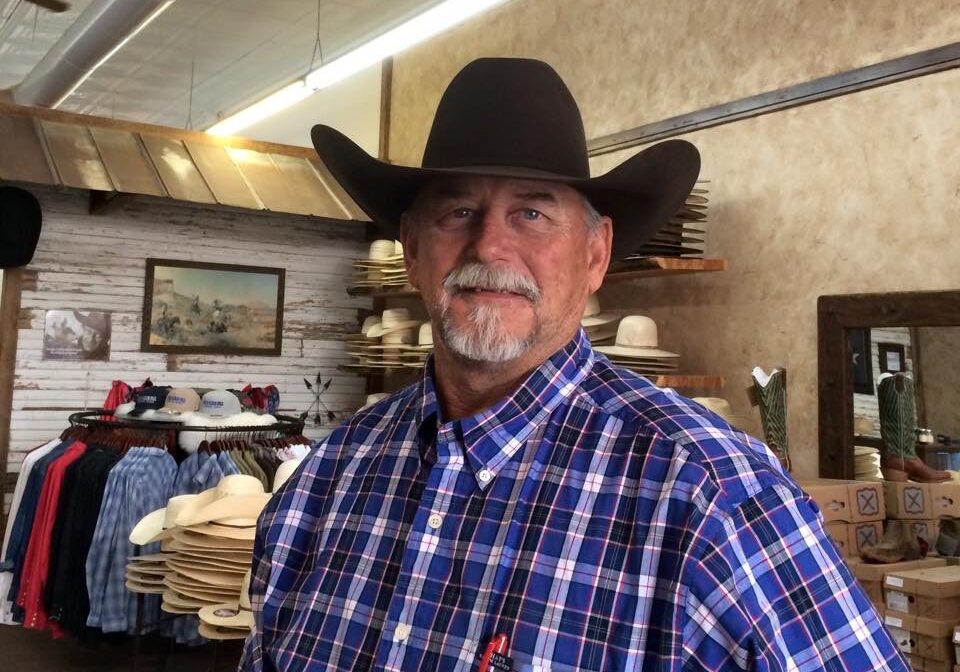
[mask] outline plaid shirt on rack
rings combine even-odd
[[[361,412],[331,434],[270,503],[262,516],[255,548],[251,590],[258,633],[247,639],[242,671],[349,670],[474,670],[486,643],[499,632],[509,635],[513,670],[908,670],[905,662],[825,533],[817,507],[783,471],[765,446],[674,391],[659,388],[595,355],[582,332],[540,367],[508,398],[476,416],[445,423],[440,416],[430,365],[422,381]]]

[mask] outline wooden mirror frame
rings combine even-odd
[[[824,478],[853,479],[855,474],[853,447],[853,386],[851,368],[847,363],[845,330],[853,328],[885,327],[960,326],[960,290],[833,295],[819,297],[817,305],[818,314],[819,458],[819,475]]]

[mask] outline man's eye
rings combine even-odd
[[[451,214],[456,218],[460,219],[469,217],[472,213],[472,209],[464,207],[460,207],[453,210]]]
[[[542,213],[534,209],[527,208],[522,210],[521,211],[521,216],[526,220],[531,221],[535,221],[543,217]]]

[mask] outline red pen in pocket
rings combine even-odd
[[[507,656],[507,652],[509,644],[509,640],[506,634],[501,633],[492,638],[485,649],[478,667],[478,672],[512,672],[512,659]]]

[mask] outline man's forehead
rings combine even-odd
[[[545,198],[559,201],[578,197],[579,192],[566,184],[542,180],[501,176],[466,176],[443,176],[432,179],[420,191],[417,197],[418,201],[492,194]]]

